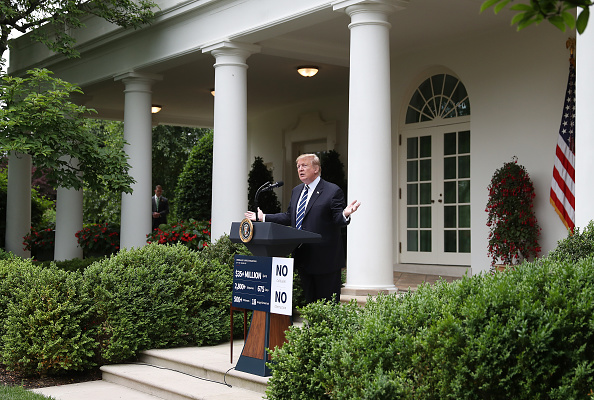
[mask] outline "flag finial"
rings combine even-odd
[[[575,59],[574,55],[576,50],[576,40],[575,38],[569,37],[566,42],[566,48],[570,50],[570,58],[569,60],[571,64],[575,67]]]

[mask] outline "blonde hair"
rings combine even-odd
[[[317,166],[319,170],[319,174],[321,174],[321,162],[319,158],[316,154],[311,153],[309,154],[303,154],[297,157],[296,162],[298,164],[300,159],[301,160],[305,158],[310,158],[312,166]]]

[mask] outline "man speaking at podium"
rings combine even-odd
[[[321,179],[321,164],[319,158],[314,154],[302,154],[297,159],[297,172],[300,179],[303,183],[293,188],[289,207],[286,213],[265,214],[258,208],[258,221],[272,222],[320,234],[323,240],[318,243],[306,243],[299,246],[293,253],[297,270],[299,274],[306,301],[310,303],[322,299],[331,300],[336,293],[336,301],[339,301],[341,288],[341,268],[345,267],[345,257],[341,235],[341,228],[349,224],[351,214],[355,212],[361,204],[355,200],[347,206],[343,192],[337,185]],[[244,216],[254,222],[257,215],[249,210]]]

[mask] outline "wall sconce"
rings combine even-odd
[[[155,114],[161,111],[162,107],[163,106],[158,105],[154,105],[154,103],[151,107],[151,113],[154,114]]]
[[[312,77],[318,73],[319,69],[317,66],[300,66],[296,68],[298,69],[297,70],[300,75],[304,77]]]
[[[212,88],[210,90],[211,95],[214,97],[215,95],[215,90],[216,89]]]

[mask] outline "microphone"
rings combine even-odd
[[[256,192],[255,196],[254,197],[254,202],[256,217],[256,222],[258,222],[258,198],[261,192],[265,192],[284,185],[284,181],[279,181],[273,184],[269,182],[264,183]]]
[[[269,191],[279,187],[281,187],[285,184],[284,183],[283,181],[279,181],[272,184],[268,184],[270,185],[262,189],[262,191]]]

